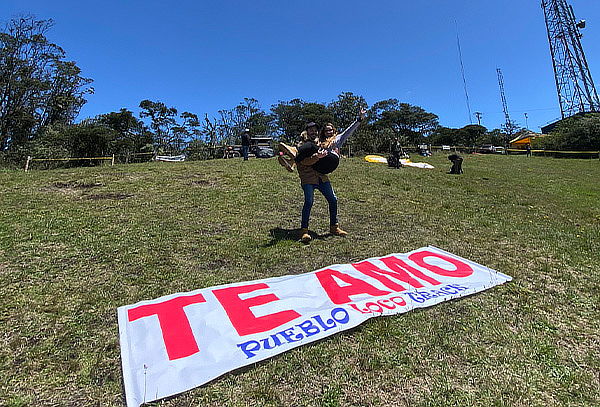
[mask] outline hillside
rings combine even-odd
[[[374,319],[360,327],[219,378],[208,385],[152,405],[261,406],[492,406],[591,406],[600,402],[600,255],[600,163],[596,160],[559,160],[539,157],[477,155],[466,157],[461,177],[445,174],[451,164],[442,154],[426,159],[436,170],[394,169],[356,159],[345,160],[331,178],[340,202],[340,223],[350,234],[347,238],[329,237],[326,201],[317,193],[310,229],[323,235],[307,245],[295,241],[303,195],[296,175],[285,172],[274,160],[219,160],[183,163],[153,163],[42,171],[0,173],[0,378],[0,404],[10,406],[118,406],[124,404],[116,307],[203,287],[311,271],[331,264],[344,263],[433,245],[512,276],[512,282],[477,295],[397,316]]]

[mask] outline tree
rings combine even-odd
[[[296,141],[307,123],[314,122],[321,125],[327,122],[333,122],[334,118],[332,113],[325,105],[311,102],[306,102],[300,99],[293,99],[288,102],[281,101],[272,106],[271,110],[273,115],[276,130],[281,139],[290,142]]]
[[[106,156],[112,153],[111,148],[111,144],[118,136],[117,132],[104,126],[84,123],[65,127],[62,136],[66,142],[71,155],[75,157],[93,157]]]
[[[460,145],[460,134],[459,129],[448,128],[441,126],[433,132],[429,137],[428,142],[433,145]]]
[[[188,135],[190,137],[193,139],[197,139],[201,136],[202,132],[200,128],[201,126],[200,121],[197,115],[189,112],[182,112],[180,116],[183,121],[182,126],[185,128]]]
[[[143,118],[147,117],[151,119],[150,127],[154,132],[155,141],[157,149],[165,151],[171,151],[175,148],[172,144],[175,138],[172,129],[177,125],[176,118],[178,111],[172,107],[167,107],[164,103],[157,101],[143,100],[139,106],[142,110],[139,116]]]
[[[214,146],[218,143],[233,144],[239,141],[240,136],[244,129],[249,128],[252,135],[263,134],[271,134],[273,125],[273,117],[264,112],[260,106],[258,100],[251,98],[244,98],[244,100],[232,109],[226,109],[218,110],[218,118],[210,118],[206,115],[201,132],[206,138],[206,142]]]
[[[560,150],[567,151],[571,150],[584,151],[596,151],[600,150],[600,113],[589,113],[584,115],[579,115],[573,116],[562,121],[551,134],[544,137],[537,138],[534,142],[536,147],[552,150]]]
[[[274,116],[263,111],[254,113],[248,120],[246,128],[250,129],[250,133],[253,135],[264,135],[271,136],[273,129]]]
[[[140,152],[147,149],[152,145],[152,135],[142,121],[136,118],[132,112],[124,108],[117,112],[112,112],[100,115],[93,119],[94,123],[108,128],[114,131],[115,136],[111,143],[111,152],[117,154],[128,154]]]
[[[338,95],[337,100],[331,102],[327,106],[334,118],[334,123],[338,129],[343,129],[349,127],[356,119],[361,109],[367,109],[368,105],[363,97],[355,95],[351,92],[344,92]]]
[[[239,104],[233,109],[234,117],[234,130],[236,137],[243,132],[244,129],[248,128],[251,134],[270,134],[270,123],[273,119],[263,111],[258,101],[253,98],[244,98],[244,101]]]
[[[191,160],[204,160],[214,158],[214,154],[210,147],[208,143],[198,139],[189,142],[184,151],[186,155],[186,159]]]
[[[477,140],[477,145],[482,145],[487,144],[495,146],[503,146],[506,144],[506,140],[508,136],[500,129],[495,129],[486,132],[482,137]]]
[[[487,133],[487,129],[483,126],[479,125],[468,125],[458,130],[458,145],[467,146],[475,146],[478,142],[478,140],[482,139]]]
[[[74,62],[65,61],[65,52],[59,46],[48,41],[46,34],[53,25],[52,20],[36,20],[32,15],[11,20],[0,33],[0,151],[6,151],[12,147],[23,144],[39,135],[42,128],[46,126],[72,123],[86,101],[85,95],[94,91],[89,85],[92,81],[80,76],[81,72]]]
[[[361,149],[362,148],[378,146],[374,149],[369,151],[388,151],[397,138],[402,144],[417,144],[421,142],[434,131],[439,127],[438,118],[435,114],[426,111],[420,107],[411,105],[406,103],[401,103],[396,99],[387,99],[376,103],[372,106],[367,115],[368,125],[363,134],[357,141]]]
[[[112,148],[112,142],[119,136],[116,131],[98,123],[92,119],[75,125],[58,125],[48,126],[44,128],[36,139],[29,142],[26,147],[30,153],[39,156],[52,158],[75,157],[94,157],[105,156],[113,153]]]
[[[433,132],[428,140],[431,144],[438,145],[469,146],[469,147],[486,144],[499,145],[503,145],[504,136],[500,134],[501,131],[496,129],[492,132],[488,132],[484,126],[478,125],[468,125],[458,129],[440,127]]]
[[[515,135],[521,131],[527,129],[519,128],[519,127],[516,122],[512,121],[513,120],[508,120],[506,123],[501,126],[501,130],[502,132],[505,136],[503,146],[508,147],[510,141]]]

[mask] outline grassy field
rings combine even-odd
[[[287,173],[273,160],[217,160],[204,162],[135,164],[110,167],[0,173],[0,406],[120,406],[124,404],[116,312],[118,306],[204,287],[311,271],[334,263],[345,263],[433,245],[510,275],[515,281],[474,296],[393,317],[375,318],[356,329],[227,375],[203,387],[151,405],[166,406],[599,406],[600,394],[600,162],[516,156],[467,156],[462,177],[445,174],[450,164],[442,154],[427,159],[436,170],[393,169],[355,159],[345,160],[331,178],[340,202],[340,224],[351,234],[346,238],[328,237],[327,205],[317,193],[310,229],[321,235],[307,246],[296,241],[302,192],[296,175]]]

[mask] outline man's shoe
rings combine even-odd
[[[339,226],[339,224],[335,224],[337,225],[331,225],[330,228],[330,232],[332,235],[339,236],[347,236],[348,234],[346,231],[342,230]]]
[[[301,236],[300,241],[304,243],[307,243],[311,241],[312,239],[312,238],[309,233],[308,228],[302,228],[301,231]]]

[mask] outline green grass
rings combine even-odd
[[[340,225],[351,233],[346,239],[326,236],[328,224],[326,201],[317,194],[310,228],[321,236],[307,246],[295,241],[303,198],[296,174],[288,174],[273,160],[218,160],[205,162],[136,164],[124,166],[24,172],[0,171],[0,406],[118,406],[124,404],[116,307],[179,292],[217,285],[312,271],[321,267],[434,245],[515,277],[513,282],[474,296],[397,316],[373,319],[358,328],[224,376],[203,387],[152,405],[169,406],[595,406],[600,405],[600,167],[598,160],[562,160],[513,156],[467,156],[462,177],[445,174],[451,163],[440,155],[426,159],[438,168],[430,171],[406,168],[397,170],[355,159],[345,160],[331,178],[340,202]]]

